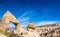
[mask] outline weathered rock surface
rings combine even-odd
[[[8,37],[6,36],[1,33],[0,32],[0,37]]]
[[[13,37],[18,36],[21,37],[19,36],[28,37],[40,37],[36,29],[35,28],[35,27],[31,21],[27,27],[27,29],[25,29],[22,27],[21,26],[15,17],[8,11],[7,11],[2,18],[2,19],[1,23],[3,28],[4,28],[7,33],[9,33],[10,32],[9,27],[9,23],[12,22],[15,26],[15,30],[13,31],[14,35],[15,36]],[[2,37],[2,33],[1,36]]]
[[[9,25],[7,25],[11,22],[15,25],[16,29],[18,24],[19,26],[19,23],[15,17],[8,11],[7,11],[2,18],[2,24],[4,28],[5,28],[8,33],[9,31]]]
[[[31,21],[27,27],[28,35],[28,37],[40,37],[40,36],[32,22]]]
[[[35,29],[35,27],[31,21],[27,27],[28,28]]]
[[[21,37],[19,36],[24,37],[40,37],[40,36],[36,30],[35,31],[35,27],[31,21],[29,24],[30,25],[28,25],[26,30],[21,27],[20,28],[20,29],[14,31],[15,35]],[[18,25],[18,27],[19,27],[19,26]],[[19,35],[19,33],[20,33],[20,34]]]
[[[19,25],[17,25],[15,30],[14,31],[15,34],[20,34],[25,31],[24,28],[23,28]]]

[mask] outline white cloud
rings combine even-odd
[[[33,15],[33,11],[27,11],[24,13],[19,17],[18,16],[18,21],[22,22],[20,21],[26,21],[30,19],[31,19],[31,18]]]
[[[58,22],[56,21],[41,21],[43,22],[39,22],[35,24],[39,26],[40,25],[50,24],[54,24]]]
[[[28,13],[27,12],[25,13],[19,17],[23,17],[27,15]]]
[[[26,13],[25,13],[19,17],[18,18],[19,23],[21,21],[25,21],[29,20],[29,17],[25,16],[28,14]]]
[[[21,21],[25,21],[29,20],[29,17],[25,17],[27,18],[20,18],[17,20]]]
[[[18,18],[19,23],[22,24],[23,28],[24,26],[25,28],[30,21],[30,18],[31,20],[33,15],[34,17],[33,11],[27,11],[20,16]]]
[[[28,14],[27,12],[23,14],[19,17],[18,18],[19,23],[22,24],[23,27],[26,27],[29,21],[30,17],[28,16],[29,12]]]

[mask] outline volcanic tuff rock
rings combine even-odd
[[[18,36],[31,37],[40,37],[38,33],[35,29],[35,27],[31,21],[27,27],[27,29],[25,29],[20,25],[18,21],[10,12],[11,11],[7,11],[3,16],[2,19],[1,24],[3,28],[4,28],[7,33],[11,32],[10,31],[9,27],[9,23],[12,22],[15,26],[15,30],[13,31],[14,35],[14,37],[15,37],[15,33],[17,37]]]
[[[35,28],[35,27],[31,21],[27,27],[28,28],[36,29]]]

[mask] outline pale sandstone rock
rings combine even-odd
[[[23,34],[24,37],[40,37],[37,31],[32,31],[34,32],[29,31],[25,31]]]
[[[31,37],[40,37],[39,33],[36,31],[35,27],[31,21],[27,27],[28,35],[26,36]]]
[[[0,32],[0,37],[8,37],[6,36],[1,33]]]
[[[15,26],[16,28],[18,24],[19,23],[15,17],[8,11],[7,11],[2,18],[2,26],[7,30],[5,31],[9,32],[9,25],[8,25],[11,21]]]
[[[28,28],[36,29],[35,28],[35,27],[31,21],[27,27]]]
[[[27,30],[23,29],[22,27],[20,27],[20,30],[18,25],[18,30],[16,30],[14,31],[15,34],[18,34],[18,37],[20,32],[20,36],[23,36],[23,37],[40,37],[40,35],[38,34],[38,32],[35,30],[35,26],[34,25],[32,25],[32,22],[30,22],[30,24],[28,25]],[[24,33],[21,35],[21,33]],[[30,25],[31,24],[31,25]]]
[[[58,31],[57,29],[53,35],[53,37],[57,37],[60,36],[60,33],[59,35]]]
[[[12,22],[15,26],[16,29],[14,30],[14,34],[22,35],[22,36],[27,37],[40,37],[38,33],[35,29],[35,27],[32,22],[28,23],[30,24],[28,25],[26,30],[23,28],[21,26],[15,17],[8,11],[7,11],[2,18],[2,26],[5,28],[8,33],[9,31],[9,25],[8,27],[9,22]],[[22,33],[23,33],[24,34],[22,34]]]
[[[26,32],[25,31],[19,24],[14,31],[15,34],[21,34],[22,32]]]
[[[9,27],[8,26],[9,22],[18,23],[17,19],[8,11],[3,15],[2,20],[3,26]],[[5,24],[6,24],[6,25],[5,26]],[[15,24],[14,23],[14,25],[15,25]]]

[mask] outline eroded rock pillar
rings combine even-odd
[[[40,37],[39,33],[36,31],[36,27],[34,26],[32,22],[31,21],[27,27],[28,33],[28,37],[31,37],[29,36],[34,37]],[[32,34],[32,35],[31,36],[31,34]]]

